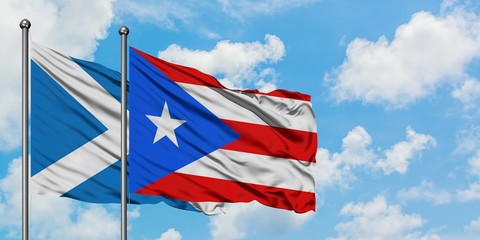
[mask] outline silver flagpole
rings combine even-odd
[[[129,29],[125,26],[123,26],[119,29],[119,33],[121,37],[121,104],[121,240],[127,240],[127,36],[129,33]]]
[[[19,25],[22,30],[22,240],[29,240],[29,179],[30,175],[29,158],[29,136],[28,130],[29,121],[28,123],[29,105],[29,40],[29,29],[31,25],[30,21],[27,19],[22,19]]]

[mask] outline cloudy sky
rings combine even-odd
[[[129,207],[130,239],[186,240],[191,239],[236,240],[245,239],[479,239],[480,229],[480,3],[468,0],[377,1],[335,0],[214,0],[210,1],[190,0],[182,1],[164,0],[1,0],[0,5],[1,55],[0,88],[0,233],[0,239],[20,239],[21,215],[20,149],[21,69],[20,20],[27,17],[32,22],[31,39],[71,56],[95,61],[113,69],[119,70],[119,27],[126,24],[130,29],[129,44],[146,52],[174,62],[195,67],[217,77],[223,84],[232,88],[254,88],[268,91],[279,88],[311,94],[318,127],[318,145],[316,178],[317,212],[299,215],[254,204],[233,204],[228,206],[227,213],[212,217],[171,208],[163,204]],[[31,203],[31,230],[33,239],[119,239],[119,206],[86,204],[71,200],[33,195]]]

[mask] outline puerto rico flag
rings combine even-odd
[[[292,210],[299,213],[315,210],[315,190],[314,172],[317,143],[316,124],[310,101],[310,96],[296,92],[281,90],[265,93],[254,90],[231,90],[224,87],[213,77],[194,69],[167,62],[144,53],[134,48],[130,48],[129,92],[130,128],[129,138],[130,144],[129,167],[130,177],[129,188],[132,193],[162,196],[192,202],[206,202],[219,205],[228,202],[246,202],[255,201],[271,207]]]
[[[31,183],[33,193],[73,198],[82,201],[96,203],[120,203],[120,181],[121,177],[120,166],[120,113],[121,109],[120,100],[120,73],[95,63],[69,57],[33,42],[32,41],[31,82]],[[134,204],[163,202],[178,208],[194,211],[198,211],[197,204],[160,197],[130,194],[128,202]]]

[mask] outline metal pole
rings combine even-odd
[[[22,19],[19,25],[22,30],[22,240],[29,240],[29,179],[30,175],[29,158],[29,136],[28,130],[29,122],[28,123],[29,106],[29,40],[28,34],[31,24],[28,19]]]
[[[119,29],[119,33],[121,37],[121,240],[127,240],[127,36],[130,30],[125,26],[123,26]]]

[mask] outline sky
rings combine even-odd
[[[21,30],[18,25],[21,19],[27,18],[32,22],[31,39],[68,55],[97,62],[119,71],[120,59],[120,40],[118,29],[123,25],[130,27],[129,44],[143,51],[170,61],[197,68],[216,77],[227,87],[259,89],[266,92],[276,89],[285,89],[310,94],[317,124],[318,146],[315,177],[317,205],[316,213],[297,214],[250,203],[227,205],[227,212],[213,217],[172,208],[164,204],[129,206],[129,239],[183,240],[194,239],[232,240],[251,239],[479,239],[480,232],[480,5],[477,1],[461,0],[384,1],[328,0],[214,0],[210,1],[130,0],[0,0],[1,45],[0,51],[0,194],[0,239],[19,239],[21,234]],[[31,239],[120,239],[119,205],[82,203],[71,199],[32,195]]]

